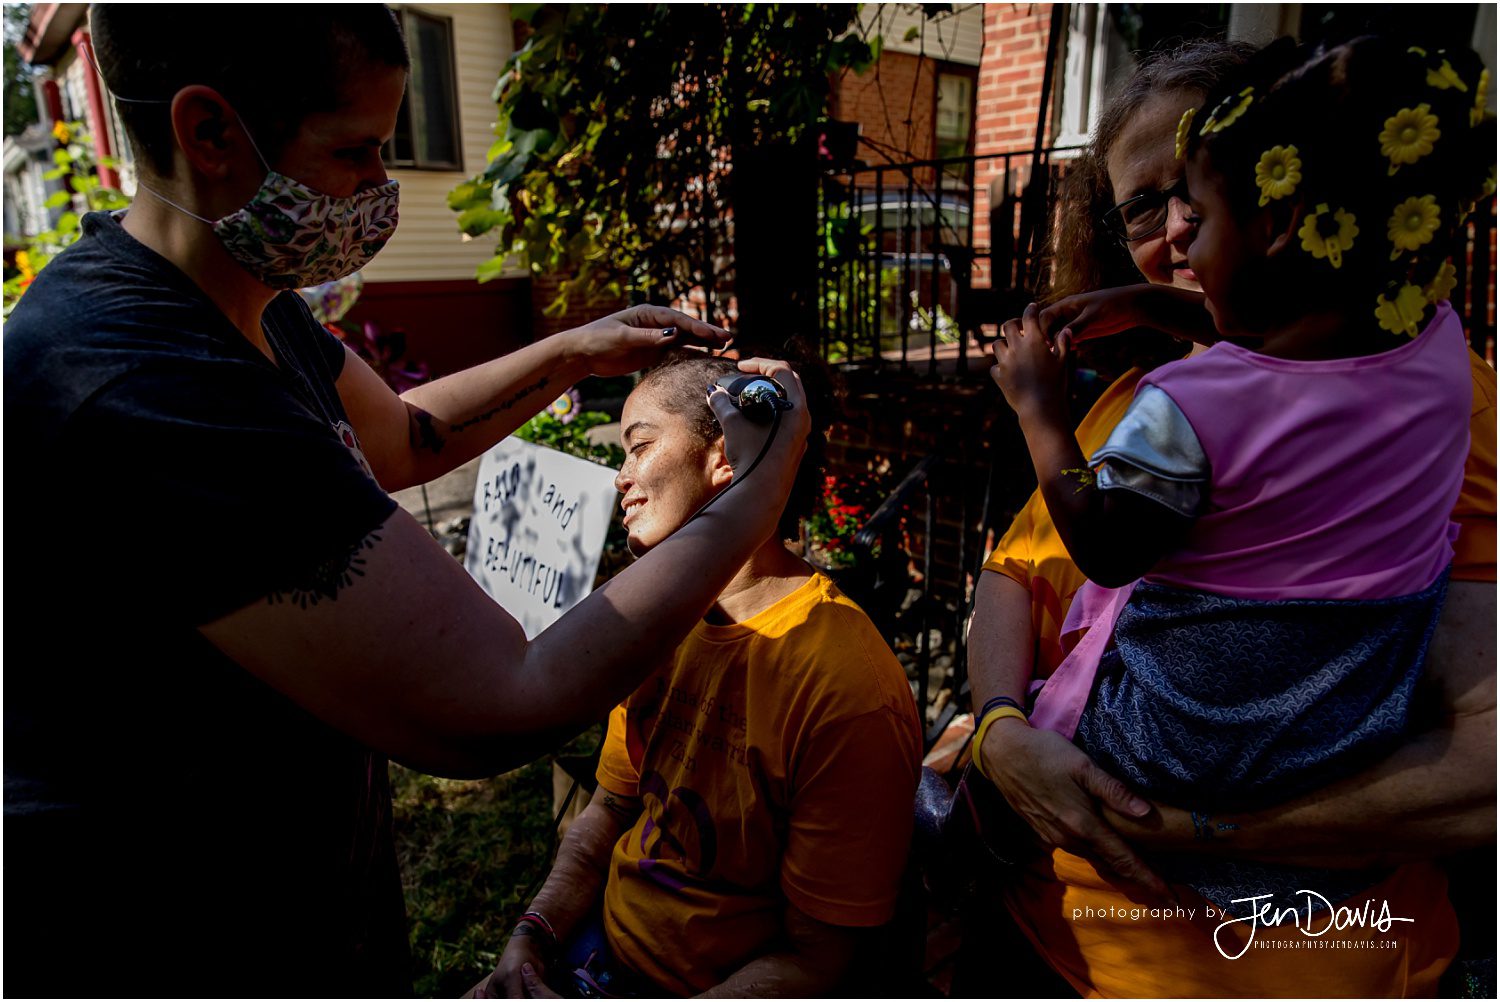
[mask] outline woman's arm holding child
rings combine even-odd
[[[1184,850],[1294,864],[1343,868],[1394,864],[1495,843],[1496,646],[1496,585],[1484,582],[1459,581],[1452,583],[1423,679],[1436,690],[1442,718],[1371,768],[1291,801],[1253,813],[1209,817],[1165,804],[1145,819],[1130,818],[1104,808],[1105,819],[1137,848]]]
[[[1105,587],[1117,587],[1138,579],[1178,543],[1193,521],[1155,502],[1125,490],[1100,491],[1069,425],[1066,391],[1066,362],[1071,339],[1063,334],[1053,348],[1040,328],[1040,310],[1034,303],[1027,308],[1019,325],[1007,324],[1007,336],[992,345],[997,364],[990,372],[1019,419],[1047,509],[1070,556],[1087,577]]]

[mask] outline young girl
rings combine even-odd
[[[1033,307],[1019,335],[997,345],[995,376],[1020,419],[1050,514],[1075,563],[1092,579],[1069,617],[1091,628],[1041,693],[1033,722],[1071,733],[1098,763],[1151,797],[1197,810],[1206,836],[1218,810],[1251,809],[1322,786],[1380,756],[1404,730],[1452,559],[1450,513],[1462,479],[1471,396],[1465,340],[1446,297],[1455,280],[1446,256],[1492,165],[1493,127],[1484,114],[1488,80],[1475,57],[1369,38],[1308,56],[1274,45],[1177,130],[1198,231],[1188,255],[1222,342],[1201,355],[1162,367],[1144,379],[1128,414],[1087,464],[1067,427],[1061,392],[1068,333],[1051,349]],[[1186,857],[1161,863],[1170,875],[1240,915],[1273,904],[1314,905],[1296,893],[1304,887],[1334,903],[1372,882],[1372,874],[1194,861]]]

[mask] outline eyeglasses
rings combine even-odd
[[[1189,196],[1185,178],[1163,191],[1147,192],[1128,199],[1112,207],[1102,217],[1103,224],[1110,233],[1123,242],[1135,242],[1155,234],[1166,226],[1169,214],[1170,201],[1174,198],[1186,203]]]

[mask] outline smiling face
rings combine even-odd
[[[628,545],[632,553],[640,557],[674,532],[732,479],[732,469],[724,458],[722,439],[706,444],[687,418],[666,408],[657,393],[648,387],[635,390],[624,404],[621,423],[626,459],[614,482],[620,492]]]
[[[1200,105],[1204,95],[1193,90],[1177,90],[1151,97],[1130,118],[1109,150],[1106,165],[1115,204],[1142,195],[1163,193],[1178,187],[1183,176],[1183,164],[1176,159],[1174,139],[1183,110]],[[1126,243],[1132,259],[1146,281],[1154,284],[1171,285],[1196,291],[1199,287],[1196,275],[1189,269],[1187,249],[1193,237],[1187,204],[1178,197],[1168,199],[1166,225],[1152,235]]]

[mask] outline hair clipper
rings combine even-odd
[[[729,373],[715,381],[715,385],[728,392],[734,405],[749,419],[760,424],[770,424],[778,411],[790,410],[792,406],[783,387],[771,377],[739,373]]]

